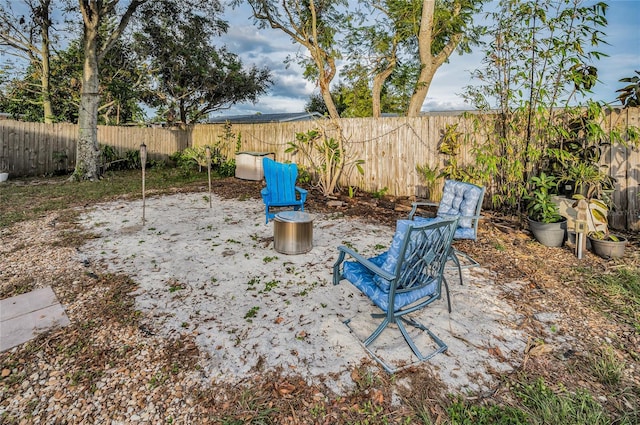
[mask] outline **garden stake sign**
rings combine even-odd
[[[207,168],[208,172],[208,183],[209,205],[211,209],[212,207],[211,192],[211,151],[209,146],[207,146],[206,149]]]
[[[140,156],[142,172],[142,198],[143,202],[142,211],[142,222],[144,226],[145,220],[145,173],[147,154],[146,146],[144,143],[140,145]]]
[[[582,259],[586,248],[586,239],[588,226],[587,225],[587,208],[589,208],[587,203],[584,199],[578,200],[576,217],[575,226],[576,240],[575,249],[575,253],[578,259]]]

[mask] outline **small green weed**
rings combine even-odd
[[[259,306],[254,306],[245,314],[244,318],[248,320],[247,321],[251,323],[252,322],[251,319],[255,318],[260,308]]]
[[[272,290],[277,287],[280,282],[276,280],[272,280],[270,281],[265,283],[265,289],[261,292],[268,292]]]
[[[353,245],[351,242],[347,241],[342,241],[341,244],[357,252],[357,250]]]
[[[381,199],[387,193],[388,189],[389,188],[385,187],[383,188],[378,190],[371,193],[371,196],[376,199]]]
[[[170,293],[173,293],[177,291],[185,289],[185,285],[179,282],[171,282],[168,289]]]
[[[260,278],[256,277],[252,277],[247,284],[249,286],[248,290],[256,290],[256,285],[260,283]]]
[[[593,375],[599,382],[605,385],[614,386],[619,384],[621,380],[625,366],[624,362],[618,359],[613,348],[609,345],[604,345],[589,357],[590,368]]]
[[[169,377],[165,375],[161,372],[160,371],[155,373],[152,377],[149,382],[149,387],[152,389],[156,388],[165,383],[169,378]]]
[[[310,408],[309,412],[312,418],[316,419],[319,418],[323,418],[326,414],[326,407],[322,404],[315,404]]]

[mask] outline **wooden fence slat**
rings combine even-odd
[[[345,119],[341,122],[350,158],[364,160],[364,176],[354,172],[344,174],[339,184],[343,187],[355,186],[370,192],[381,191],[385,186],[389,195],[414,196],[424,184],[416,170],[416,165],[442,168],[447,158],[437,152],[442,131],[449,125],[458,124],[458,129],[470,138],[461,146],[459,165],[468,165],[473,159],[473,144],[483,142],[489,127],[474,128],[474,119],[458,115],[429,115],[416,118],[399,117],[374,119],[370,118]],[[289,142],[295,140],[296,133],[305,133],[312,129],[324,129],[329,137],[337,137],[328,120],[280,123],[250,124],[235,124],[231,126],[232,136],[229,141],[224,124],[199,124],[182,129],[178,128],[122,127],[98,126],[99,143],[114,147],[121,156],[130,150],[139,150],[140,144],[146,143],[149,159],[161,160],[189,146],[219,146],[226,157],[232,158],[237,148],[236,143],[240,137],[240,151],[274,152],[277,160],[297,162],[303,167],[311,164],[300,154],[285,153]],[[0,159],[5,158],[12,176],[42,175],[55,172],[59,167],[71,169],[75,166],[77,126],[69,123],[51,124],[29,123],[0,119]],[[617,146],[607,152],[605,158],[610,174],[617,179],[615,199],[620,211],[612,213],[611,222],[613,228],[640,229],[640,152],[635,148]],[[640,127],[640,108],[607,111],[606,128],[617,127],[623,129],[628,126]],[[57,157],[66,154],[66,160],[58,162]]]

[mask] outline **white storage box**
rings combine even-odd
[[[262,163],[264,157],[267,156],[274,160],[275,160],[275,153],[271,152],[237,152],[235,158],[236,162],[235,177],[238,178],[248,180],[254,180],[258,181],[264,179],[264,173]]]

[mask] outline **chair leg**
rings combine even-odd
[[[402,334],[416,356],[418,357],[419,361],[424,361],[428,360],[437,354],[445,351],[448,349],[447,345],[427,328],[427,327],[416,321],[407,317],[400,317],[400,320],[396,321],[396,323]],[[404,322],[428,334],[436,344],[438,348],[427,355],[423,355],[417,347],[408,333],[403,323]]]
[[[454,249],[453,249],[450,256],[449,255],[449,259],[453,261],[457,267],[459,276],[460,284],[463,285],[462,270],[460,262],[456,254],[456,250]]]
[[[385,318],[375,331],[364,341],[363,340],[363,344],[367,347],[377,339],[377,338],[389,324],[390,322],[389,318],[385,315]]]
[[[428,360],[438,354],[447,350],[448,346],[439,338],[425,326],[415,320],[404,317],[394,318],[393,321],[398,327],[404,339],[420,362]],[[370,346],[387,327],[392,321],[385,314],[385,319],[378,327],[366,340],[362,341],[357,338],[369,355],[382,366],[384,370],[391,374],[395,373],[400,370],[410,366],[416,362],[399,367],[394,367],[386,362],[373,351]],[[437,346],[437,348],[428,354],[424,355],[415,344],[402,322],[404,322],[422,331],[427,333]],[[343,322],[353,334],[353,330],[350,326],[351,318]]]
[[[338,258],[334,264],[333,267],[333,274],[332,272],[333,280],[333,285],[338,285],[343,278],[340,268],[345,258],[345,253],[344,251],[340,251]]]
[[[448,283],[445,277],[443,275],[443,281],[445,288],[448,306],[448,312],[451,313],[452,311],[451,303],[450,298],[450,294],[449,290]]]
[[[451,253],[449,257],[449,260],[453,261],[458,271],[459,276],[461,285],[463,284],[462,273],[462,269],[464,269],[481,266],[478,262],[467,254],[454,248],[453,248]],[[460,257],[464,258],[468,264],[464,264],[464,266],[460,260]],[[447,269],[450,269],[452,267],[447,266]]]
[[[458,260],[461,256],[462,258],[466,259],[469,264],[461,265],[462,268],[469,268],[481,266],[480,265],[477,261],[467,254],[461,251],[454,249],[454,252],[458,258]]]

